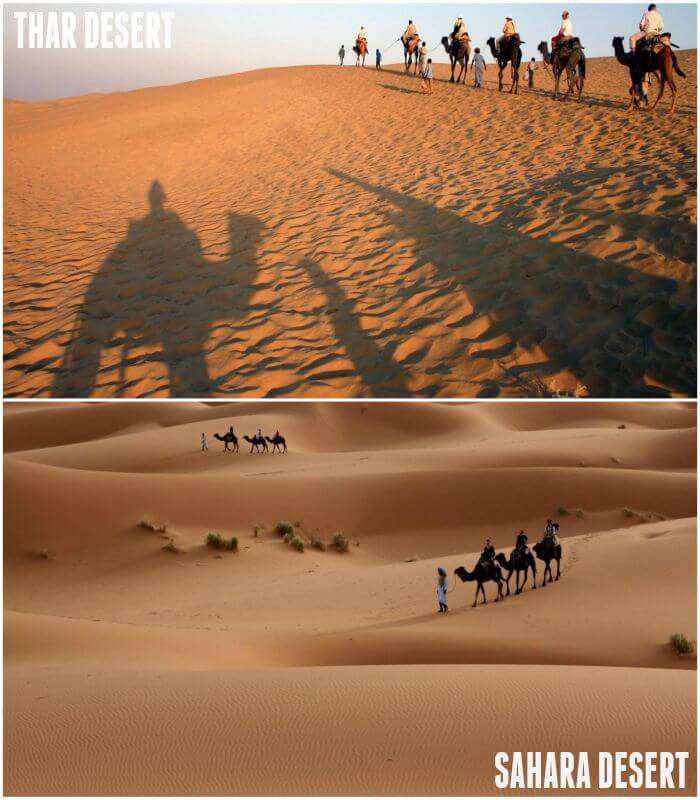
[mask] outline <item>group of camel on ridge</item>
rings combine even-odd
[[[243,440],[247,441],[251,446],[249,453],[265,453],[269,452],[268,442],[272,447],[272,453],[279,452],[283,454],[287,452],[287,446],[285,437],[281,436],[278,431],[271,437],[263,435],[261,431],[259,431],[251,437],[244,435]],[[233,430],[233,426],[231,426],[228,432],[222,435],[217,433],[212,434],[214,438],[224,443],[224,451],[239,453],[239,441]]]
[[[506,582],[507,596],[510,596],[510,578],[514,572],[516,576],[516,584],[515,595],[520,594],[525,587],[529,571],[532,571],[532,589],[537,589],[536,576],[537,572],[535,557],[545,562],[542,587],[546,586],[548,577],[550,582],[560,579],[561,571],[562,545],[552,538],[546,536],[543,540],[535,544],[531,550],[515,547],[507,558],[503,552],[498,553],[494,559],[480,560],[471,572],[462,566],[456,568],[453,573],[464,582],[477,582],[477,587],[472,608],[477,605],[480,592],[483,598],[482,605],[487,602],[483,584],[493,581],[497,584],[498,592],[496,602],[504,599],[502,584]],[[557,568],[556,577],[552,576],[551,561],[556,561]],[[524,573],[521,584],[520,573]],[[508,573],[504,576],[504,570]]]
[[[629,70],[631,83],[629,91],[630,101],[628,108],[635,107],[654,110],[664,93],[667,84],[673,96],[669,114],[675,109],[677,90],[673,73],[685,78],[685,74],[680,68],[672,48],[677,46],[671,42],[671,34],[666,32],[648,42],[642,43],[633,51],[625,51],[622,36],[615,36],[611,42],[617,60]],[[558,99],[561,77],[566,74],[568,89],[564,97],[577,92],[577,101],[581,100],[586,74],[586,60],[583,46],[578,37],[573,37],[570,42],[565,42],[550,53],[548,43],[542,40],[536,49],[541,53],[545,69],[551,67],[554,79],[553,99]],[[517,33],[510,37],[497,49],[495,37],[488,38],[486,43],[498,67],[499,92],[504,89],[503,74],[510,63],[511,70],[511,85],[509,93],[518,94],[520,71],[523,56],[521,45],[525,43]],[[461,38],[442,36],[441,43],[450,59],[451,71],[450,83],[455,83],[455,69],[459,63],[460,69],[456,82],[464,84],[472,54],[471,41],[468,36]],[[413,60],[415,75],[418,70],[420,37],[406,41],[402,38],[405,68],[408,73]],[[659,92],[653,105],[649,106],[648,89],[652,75],[659,82]],[[367,51],[367,41],[359,39],[353,49],[358,56],[357,65],[364,64],[364,57]]]

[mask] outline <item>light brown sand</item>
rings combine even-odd
[[[477,396],[567,393],[584,395],[695,394],[695,310],[696,52],[678,54],[684,70],[678,112],[670,118],[664,105],[655,116],[626,113],[627,70],[612,59],[591,59],[583,103],[553,104],[546,79],[517,97],[497,94],[492,68],[483,92],[436,81],[436,93],[428,98],[395,66],[382,71],[313,67],[267,70],[175,86],[45,103],[5,103],[5,390],[8,395],[118,396],[241,394],[251,396]],[[167,195],[166,212],[148,213],[147,193],[157,179]]]
[[[5,787],[6,793],[350,793],[493,794],[493,755],[499,750],[690,750],[695,772],[695,660],[674,656],[667,639],[675,630],[691,635],[696,626],[695,411],[684,405],[447,406],[243,405],[22,406],[5,415]],[[486,534],[507,550],[521,524],[536,538],[547,515],[561,520],[564,551],[562,580],[539,588],[472,610],[473,584],[456,585],[446,617],[435,614],[435,567],[471,566]],[[287,456],[225,455],[215,440],[208,455],[197,452],[200,432],[224,431],[232,422],[240,433],[279,426],[291,444]],[[347,533],[351,552],[293,551],[268,529],[280,517],[299,523],[302,535]],[[240,552],[219,558],[202,544],[207,531],[239,536]],[[163,552],[164,535],[136,527],[143,516],[165,523],[181,553]],[[269,526],[256,538],[256,523]]]

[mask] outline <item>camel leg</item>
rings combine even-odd
[[[661,99],[663,95],[666,83],[665,76],[662,75],[660,82],[659,92],[655,101],[650,107],[649,110],[651,111],[655,109]],[[671,84],[669,82],[669,86],[671,89],[673,95],[675,87],[671,88]]]
[[[557,559],[557,572],[556,579],[554,580],[558,581],[560,577],[560,559]]]
[[[502,78],[503,72],[503,68],[499,67],[499,92],[502,91],[503,87],[503,76]]]
[[[509,572],[507,577],[506,580],[507,592],[507,596],[510,596],[511,592],[510,591],[510,584],[509,586],[511,575],[512,577],[512,572]]]
[[[480,584],[481,592],[482,592],[483,602],[482,604],[486,604],[487,602],[486,594],[485,593],[485,589],[483,584],[484,583]]]
[[[537,588],[536,583],[536,573],[533,567],[532,571],[532,575],[533,581],[532,589],[536,589]]]
[[[473,608],[476,607],[478,599],[480,585],[478,582],[477,584],[474,601],[472,605]]]

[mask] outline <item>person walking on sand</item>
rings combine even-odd
[[[419,53],[419,72],[422,76],[425,71],[429,54],[429,49],[425,41],[423,41],[420,48]]]
[[[345,51],[344,44],[341,44],[341,46],[338,52],[339,62],[341,63],[339,64],[342,68],[343,64],[345,55]]]
[[[377,47],[376,52],[376,65],[375,65],[377,70],[381,70],[382,55],[379,49]]]
[[[206,440],[206,436],[204,432],[202,433],[201,434],[201,451],[203,452],[207,452],[208,448]]]
[[[422,77],[421,87],[421,91],[425,93],[432,94],[432,84],[433,74],[432,59],[429,58],[427,62],[425,70]]]
[[[528,64],[528,88],[533,89],[535,88],[535,78],[536,62],[534,56]]]
[[[438,613],[444,613],[448,611],[447,600],[448,584],[446,571],[442,567],[438,567],[437,595],[439,604],[439,608]]]
[[[474,88],[481,88],[483,84],[484,75],[486,68],[486,62],[479,48],[477,46],[472,62],[472,66],[474,70]]]

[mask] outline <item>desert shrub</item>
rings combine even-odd
[[[557,509],[557,514],[561,516],[565,516],[569,513],[567,509],[563,506],[559,506]]]
[[[213,548],[218,549],[222,549],[225,545],[224,540],[220,534],[209,532],[206,537],[206,545]]]
[[[348,552],[349,546],[348,540],[342,533],[338,532],[333,535],[332,542],[333,546],[337,548],[341,552]]]
[[[237,537],[231,537],[226,543],[227,549],[233,552],[238,552],[238,541]]]
[[[635,512],[629,507],[623,507],[623,512],[625,516],[630,518],[635,516]]]
[[[404,563],[411,563],[419,561],[418,556],[414,555],[404,559]]]
[[[302,539],[298,536],[294,536],[291,541],[291,544],[297,551],[302,552],[304,551],[304,543]]]
[[[625,424],[621,424],[617,426],[619,430],[620,429],[626,429],[626,425]]]
[[[584,517],[584,510],[581,508],[577,508],[575,512],[575,516],[580,519]]]
[[[280,521],[276,523],[274,530],[277,534],[284,537],[286,534],[290,534],[294,535],[294,529],[290,522]]]
[[[179,553],[181,552],[179,548],[175,543],[173,538],[171,537],[169,540],[162,548],[165,551],[175,553]]]
[[[264,526],[255,525],[253,535],[257,538],[263,531],[264,533]]]
[[[295,538],[295,534],[292,532],[287,532],[283,535],[283,539],[286,544],[288,544]]]
[[[139,523],[139,527],[155,532],[161,533],[166,531],[166,525],[149,518],[143,518]]]
[[[674,633],[670,638],[670,643],[678,656],[680,656],[693,653],[694,649],[694,643],[688,640],[684,634],[678,633]]]
[[[46,549],[38,549],[40,550],[31,551],[29,555],[33,558],[41,560],[49,560],[51,556],[50,552]]]
[[[322,539],[317,536],[312,536],[310,540],[310,546],[315,549],[319,550],[324,551],[326,550],[326,546]]]

